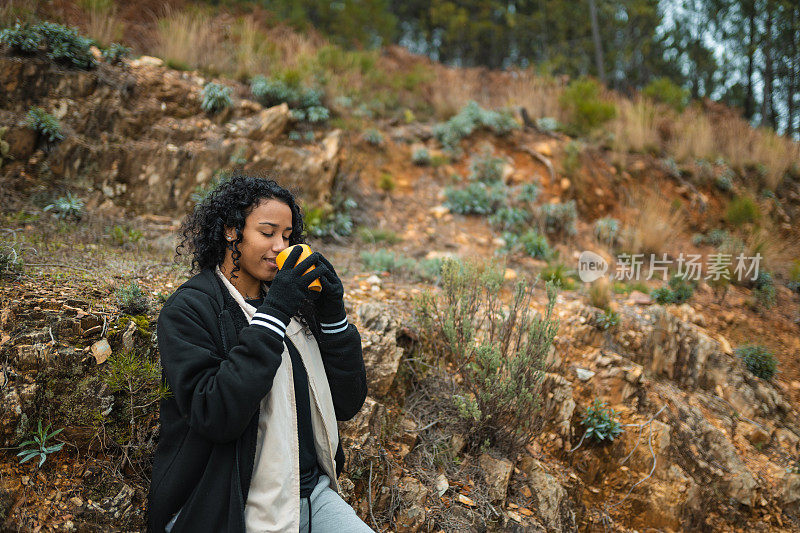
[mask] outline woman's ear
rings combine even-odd
[[[235,228],[225,227],[225,237],[227,241],[234,241],[236,238],[236,232]]]

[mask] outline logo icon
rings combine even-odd
[[[582,251],[578,259],[578,270],[579,278],[584,282],[592,282],[603,276],[608,270],[608,264],[604,258],[595,252],[589,251]]]

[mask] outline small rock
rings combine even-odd
[[[78,507],[83,506],[83,502],[84,503],[82,499],[76,496],[77,497],[71,497],[69,501],[74,505]]]
[[[440,219],[451,211],[449,209],[443,205],[433,206],[429,211],[436,219]]]
[[[444,474],[440,474],[436,479],[435,485],[435,489],[438,496],[442,497],[449,488],[449,482]]]
[[[511,510],[507,510],[506,512],[511,519],[518,523],[522,523],[522,517],[516,512]]]
[[[457,455],[461,453],[466,445],[466,440],[464,436],[457,434],[453,434],[451,438],[451,446],[453,453]]]
[[[149,56],[142,56],[130,62],[130,64],[133,68],[147,66],[158,67],[163,66],[164,62],[160,58]]]
[[[626,304],[631,305],[649,305],[653,302],[650,296],[634,289],[629,295]]]
[[[112,350],[106,338],[96,342],[91,346],[91,350],[92,354],[95,358],[98,365],[106,361],[111,354]]]
[[[507,459],[497,459],[485,453],[479,457],[479,464],[484,473],[485,482],[489,485],[489,496],[493,501],[497,501],[505,499],[506,494],[511,474],[513,470],[513,464]]]
[[[514,280],[518,278],[518,275],[516,271],[512,269],[508,268],[506,268],[504,274],[504,279],[507,280]]]
[[[365,280],[365,282],[371,285],[380,285],[382,280],[377,276],[378,275],[373,274]]]
[[[571,181],[567,178],[562,178],[560,184],[562,190],[564,190],[568,189],[571,185]]]
[[[462,494],[458,494],[457,499],[458,502],[468,506],[471,507],[475,507],[476,505],[474,501],[468,497]]]
[[[579,368],[575,368],[576,376],[582,381],[587,381],[592,378],[595,374],[595,372],[587,369]]]

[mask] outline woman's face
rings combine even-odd
[[[269,281],[273,280],[278,269],[274,259],[283,250],[289,246],[289,238],[292,232],[292,213],[290,207],[285,203],[276,199],[262,199],[246,218],[242,241],[238,246],[241,255],[238,261],[240,270],[236,274],[246,282],[248,277],[261,281]],[[231,228],[227,228],[227,237],[235,237],[235,231]]]

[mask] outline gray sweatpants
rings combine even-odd
[[[349,533],[375,533],[373,529],[366,525],[356,514],[352,507],[339,496],[330,486],[330,479],[324,473],[319,479],[309,498],[300,499],[300,533],[309,533],[309,499],[311,510],[311,533],[339,533],[343,531]],[[165,529],[165,533],[170,533],[179,513],[176,513]]]
[[[311,511],[311,533],[376,533],[358,517],[352,507],[342,499],[340,495],[330,488],[330,479],[323,473],[308,499],[300,499],[300,533],[309,533],[309,499]]]

